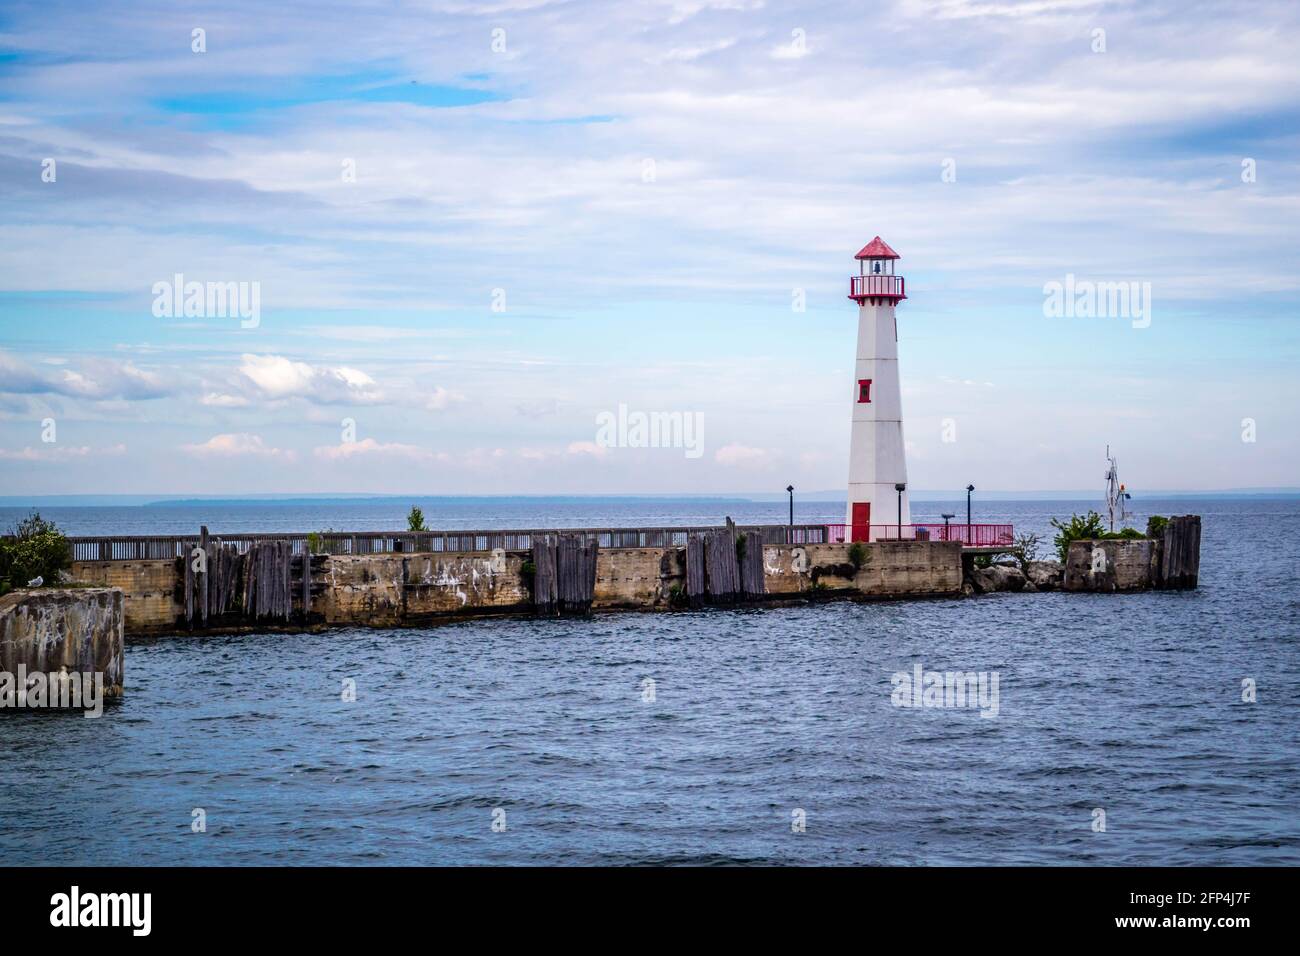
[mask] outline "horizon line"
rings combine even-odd
[[[248,502],[406,500],[612,499],[715,500],[787,500],[786,492],[779,491],[719,492],[618,492],[505,494],[401,492],[285,492],[193,494],[177,493],[110,493],[10,494],[0,495],[0,507],[20,507],[24,504],[57,504],[77,500],[132,501],[140,505],[194,502]],[[1133,500],[1170,497],[1217,497],[1300,496],[1300,487],[1248,488],[1210,489],[1154,489],[1134,496]],[[1047,500],[1085,500],[1104,497],[1104,492],[1096,489],[976,489],[975,496],[1006,498],[1029,497]],[[796,490],[795,501],[832,503],[848,501],[846,491],[819,489],[801,494]],[[918,489],[912,492],[913,497],[948,498],[955,500],[964,496],[965,488],[955,489]]]

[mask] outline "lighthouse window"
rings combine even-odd
[[[873,263],[873,274],[881,274],[881,262],[877,261]]]
[[[872,380],[868,379],[866,380],[859,380],[859,394],[858,403],[871,403],[870,391]]]

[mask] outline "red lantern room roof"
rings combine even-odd
[[[891,259],[897,259],[901,257],[886,243],[877,235],[874,239],[855,255],[854,259],[876,259],[880,258]]]

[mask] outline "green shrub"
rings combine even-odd
[[[1149,517],[1146,530],[1146,537],[1151,538],[1157,538],[1162,536],[1169,521],[1167,517],[1155,515]]]
[[[53,522],[42,519],[38,513],[34,512],[11,529],[8,536],[0,538],[0,592],[26,586],[29,580],[42,577],[46,586],[59,583],[59,573],[70,566],[70,553],[67,539]]]
[[[1125,528],[1117,532],[1104,532],[1099,538],[1111,540],[1122,540],[1145,539],[1146,535],[1133,528]]]
[[[855,572],[860,571],[867,558],[867,552],[865,546],[860,542],[854,542],[849,547],[847,553],[848,561],[853,565]]]
[[[310,532],[307,536],[307,543],[308,553],[313,554],[322,554],[329,553],[329,543],[324,536],[335,533],[335,529],[328,528],[318,532]]]
[[[1022,572],[1028,575],[1028,563],[1038,560],[1040,542],[1040,535],[1027,533],[1015,537],[1015,550],[1010,553],[1019,565]]]
[[[682,608],[687,606],[688,602],[688,597],[683,587],[677,583],[670,586],[668,594],[668,603],[671,608]]]
[[[408,514],[408,532],[425,532],[429,530],[424,523],[424,517],[421,509],[417,506],[413,505]]]
[[[1058,553],[1059,560],[1064,564],[1066,560],[1070,543],[1076,540],[1090,540],[1102,538],[1105,534],[1101,516],[1091,509],[1084,517],[1075,513],[1067,523],[1051,518],[1051,524],[1058,532],[1053,541]]]

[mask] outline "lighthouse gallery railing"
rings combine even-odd
[[[850,276],[851,284],[850,298],[860,296],[905,297],[905,284],[904,277],[895,275],[870,274]]]
[[[853,537],[865,540],[912,540],[957,541],[969,547],[1002,547],[1014,544],[1014,529],[1012,524],[952,524],[946,526],[942,524],[920,524],[853,526],[835,524],[827,526],[828,543],[845,543]]]

